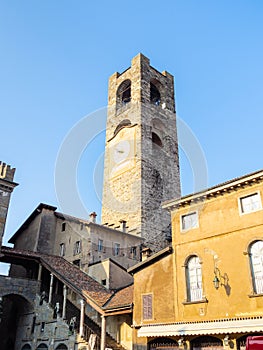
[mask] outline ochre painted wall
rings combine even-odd
[[[207,199],[203,202],[177,209],[172,212],[172,223],[174,255],[173,260],[175,272],[174,287],[174,298],[177,299],[176,321],[193,321],[211,319],[246,316],[262,315],[263,309],[263,296],[251,296],[253,292],[248,251],[250,243],[263,238],[263,210],[256,211],[248,214],[241,214],[239,206],[239,198],[259,191],[263,199],[263,183],[239,188],[237,190],[218,195],[211,199]],[[186,303],[186,287],[185,266],[187,258],[192,255],[197,255],[201,261],[202,270],[203,296],[206,302]],[[180,222],[181,216],[193,211],[197,211],[199,220],[198,227],[182,232]],[[213,284],[215,266],[219,269],[221,286],[216,290]]]
[[[175,309],[174,303],[173,284],[173,255],[171,254],[156,262],[152,265],[146,267],[134,275],[134,308],[133,325],[169,322],[173,322]],[[142,303],[142,295],[152,293],[153,307],[153,316],[152,320],[143,320]]]

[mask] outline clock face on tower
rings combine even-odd
[[[114,161],[117,165],[118,164],[126,160],[130,153],[130,147],[131,149],[130,142],[127,140],[122,140],[114,146],[113,155]]]
[[[109,141],[110,153],[110,177],[114,177],[125,171],[129,170],[134,165],[135,145],[135,127],[128,127],[120,130],[114,138]]]

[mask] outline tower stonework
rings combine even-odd
[[[0,249],[2,245],[2,242],[5,226],[7,214],[9,206],[11,194],[13,190],[18,184],[14,182],[13,181],[16,168],[12,168],[8,165],[0,161]]]
[[[143,237],[146,245],[155,251],[164,247],[170,239],[170,214],[161,208],[161,203],[171,198],[180,197],[180,183],[178,147],[174,93],[174,83],[173,76],[165,71],[161,73],[151,66],[149,59],[139,53],[132,61],[131,67],[121,73],[114,73],[109,80],[108,103],[104,173],[104,181],[102,211],[102,224],[108,225],[114,228],[122,228],[128,233]]]

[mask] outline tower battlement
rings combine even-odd
[[[4,231],[6,222],[7,214],[9,206],[11,194],[13,190],[18,184],[14,182],[13,181],[16,169],[7,164],[2,161],[0,161],[0,248],[1,248]]]
[[[11,168],[11,166],[1,161],[0,162],[0,178],[3,179],[10,181],[13,181],[15,172],[16,170],[15,168]]]

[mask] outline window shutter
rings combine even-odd
[[[148,295],[143,295],[143,319],[152,319],[152,294],[146,294]]]

